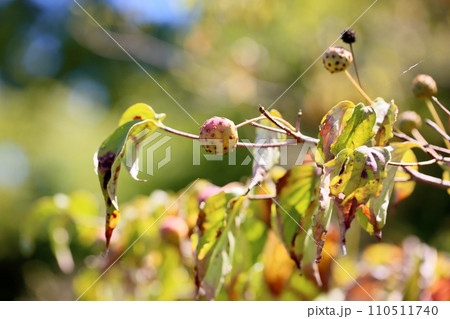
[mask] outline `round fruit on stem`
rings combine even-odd
[[[412,86],[412,90],[414,94],[417,98],[424,99],[426,99],[430,98],[437,93],[437,87],[436,83],[432,77],[428,75],[424,74],[419,74],[413,79]]]
[[[403,132],[407,134],[410,134],[413,129],[418,129],[421,127],[422,123],[421,117],[415,112],[413,111],[405,111],[400,114],[397,121],[399,129]]]
[[[332,46],[325,53],[323,57],[323,63],[325,67],[328,71],[332,73],[341,72],[347,69],[347,67],[353,62],[353,57],[351,53],[342,47]]]
[[[236,147],[238,140],[238,135],[236,127],[233,121],[223,117],[214,117],[205,121],[205,122],[200,128],[199,140],[202,146],[206,152],[211,153],[217,155],[226,155]]]

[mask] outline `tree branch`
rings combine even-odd
[[[251,123],[251,125],[259,128],[274,132],[282,134],[286,134],[287,133],[283,130],[272,127],[267,126],[257,123]]]
[[[403,140],[406,141],[412,142],[420,145],[425,149],[429,148],[434,150],[437,151],[450,155],[450,150],[445,148],[440,147],[435,145],[429,144],[424,144],[414,139],[403,133],[395,132],[394,131],[394,136]]]
[[[196,140],[200,139],[199,138],[199,136],[188,133],[174,129],[170,127],[164,126],[163,126],[160,128],[167,132],[177,135],[185,137]]]
[[[411,180],[412,180],[426,184],[436,187],[444,189],[449,189],[450,187],[450,181],[445,181],[441,179],[424,174],[417,171],[409,167],[404,167],[404,170],[411,176]]]
[[[268,144],[250,143],[238,142],[236,145],[236,147],[255,148],[265,148],[278,147],[290,145],[296,145],[297,143],[297,141],[291,139],[291,140],[286,141],[277,143],[266,143]]]
[[[294,132],[291,128],[286,126],[283,124],[279,123],[277,119],[273,117],[265,110],[263,106],[259,105],[259,110],[264,116],[281,129],[283,130],[289,135],[293,137],[300,143],[308,142],[313,144],[316,145],[318,144],[319,140],[302,134],[299,132]]]
[[[262,195],[247,195],[247,199],[248,198],[251,200],[260,200],[269,199],[273,199],[276,197],[273,195],[264,194]]]
[[[389,165],[396,166],[404,167],[409,166],[424,166],[433,164],[437,162],[437,160],[435,159],[431,159],[431,160],[419,162],[413,163],[394,162],[389,161],[387,164]]]
[[[435,96],[433,96],[431,97],[434,102],[450,117],[450,111],[442,104],[440,102]]]
[[[434,122],[428,119],[426,119],[425,122],[437,132],[442,136],[445,140],[450,141],[450,136],[444,131]]]

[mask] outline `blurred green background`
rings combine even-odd
[[[79,2],[193,118],[189,117],[155,82],[114,43],[96,23],[71,0],[0,0],[0,300],[37,299],[74,299],[92,283],[105,261],[102,233],[104,207],[92,162],[93,154],[102,142],[115,128],[122,112],[130,105],[140,102],[149,104],[158,112],[168,114],[164,124],[195,134],[205,119],[215,115],[228,117],[236,123],[258,115],[257,105],[274,106],[292,123],[299,108],[303,110],[302,131],[315,137],[321,117],[335,104],[346,99],[357,102],[362,100],[343,74],[328,74],[320,60],[312,64],[374,1],[340,1],[218,0],[210,1],[188,0],[87,0]],[[410,89],[411,78],[420,73],[431,74],[439,85],[438,97],[446,106],[450,105],[450,44],[450,0],[380,0],[352,26],[359,36],[354,48],[363,86],[372,98],[380,96],[388,101],[394,99],[401,111],[412,109],[429,118],[424,102],[413,99]],[[140,200],[151,206],[167,204],[171,196],[197,178],[206,179],[219,186],[235,181],[244,181],[251,173],[251,165],[229,167],[226,162],[203,162],[198,166],[191,165],[192,141],[174,136],[171,141],[172,161],[152,175],[148,183],[136,183],[126,174],[121,174],[118,195],[120,203],[133,201],[123,215],[132,214],[135,223],[140,224],[132,209]],[[444,252],[450,252],[450,199],[445,191],[418,185],[412,197],[401,203],[389,217],[384,233],[384,242],[398,244],[409,234]],[[165,291],[161,299],[190,298],[189,293],[167,291],[161,288],[172,284],[164,282],[143,292],[126,292],[119,267],[113,267],[110,272],[111,287],[89,297],[93,299],[152,299],[147,293]],[[168,250],[158,255],[157,241],[154,245],[155,256],[131,250],[127,254],[146,257],[149,263],[176,262],[176,254]],[[421,131],[429,141],[441,145],[441,139],[425,126]],[[187,290],[192,289],[193,282],[186,270],[180,270],[179,281],[186,283]],[[240,138],[254,139],[254,129],[246,127],[240,131]],[[439,167],[427,167],[423,171],[440,177]],[[363,233],[360,248],[375,241]],[[124,248],[135,237],[122,235]],[[248,150],[239,149],[238,161],[248,155]],[[296,83],[283,95],[284,91],[297,79]],[[153,200],[148,204],[148,196],[152,192]]]

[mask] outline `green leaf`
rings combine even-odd
[[[318,203],[320,172],[315,165],[304,165],[297,166],[288,171],[277,183],[277,203],[280,204],[276,206],[277,214],[277,223],[278,231],[285,246],[289,254],[296,264],[300,268],[305,248],[305,244],[307,237],[307,232],[311,229],[313,222],[312,218],[318,208]]]
[[[334,197],[341,233],[341,244],[344,255],[345,253],[345,234],[356,215],[359,208],[365,206],[368,201],[379,196],[383,187],[383,180],[386,176],[386,169],[387,163],[390,159],[390,151],[386,148],[361,146],[354,150],[345,149],[341,151],[336,159],[326,164],[326,167],[331,169],[330,193]]]
[[[348,120],[351,116],[355,107],[353,103],[349,101],[344,101],[339,103],[330,110],[324,117],[321,122],[319,136],[318,151],[325,163],[334,158],[335,153],[334,155],[331,151],[331,146],[335,143],[342,132]]]
[[[386,175],[382,182],[383,187],[379,196],[370,198],[366,205],[362,206],[357,212],[357,218],[361,226],[369,233],[376,236],[381,239],[381,231],[385,224],[390,197],[395,184],[394,181],[395,176],[399,167],[397,166],[388,165]],[[399,162],[407,151],[414,147],[422,148],[420,145],[410,142],[406,142],[402,143],[391,143],[389,147],[385,147],[390,153],[391,161]]]
[[[138,138],[142,139],[148,136],[155,131],[158,127],[162,126],[160,120],[164,118],[165,114],[156,114],[151,107],[141,103],[134,105],[127,109],[119,122],[120,126],[102,144],[94,157],[95,170],[99,179],[106,206],[106,228],[105,233],[107,242],[106,246],[109,247],[110,240],[113,230],[118,224],[120,213],[116,195],[118,177],[121,166],[121,162],[125,155],[127,146],[134,147],[133,143],[130,146],[128,142],[134,143]],[[128,169],[133,178],[137,179],[137,155],[132,160],[132,165]]]
[[[196,281],[198,289],[203,288],[205,292],[207,299],[213,299],[221,288],[225,276],[231,269],[231,261],[233,257],[235,239],[236,225],[235,219],[241,208],[245,198],[240,196],[243,190],[234,188],[229,192],[223,191],[206,199],[200,213],[198,218],[196,231],[193,235],[192,240],[195,245],[195,263]]]
[[[360,103],[354,107],[352,115],[346,124],[342,132],[334,143],[331,144],[331,151],[335,156],[342,150],[346,148],[355,149],[368,143],[374,135],[373,127],[375,123],[376,117],[375,113],[372,107],[368,106],[367,107]]]
[[[382,98],[376,98],[372,106],[375,111],[376,115],[376,122],[374,128],[375,133],[376,131],[375,142],[375,146],[385,146],[389,140],[393,137],[393,126],[397,119],[398,108],[392,100],[390,103],[385,102]]]
[[[338,199],[340,204],[344,205],[349,201],[355,198],[359,204],[364,204],[370,198],[377,195],[380,191],[382,186],[381,182],[386,174],[386,165],[390,158],[389,152],[386,148],[362,146],[354,150],[345,149],[340,152],[336,159],[326,164],[326,167],[333,167],[331,174],[330,189],[330,193]]]

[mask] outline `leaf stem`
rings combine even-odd
[[[370,98],[365,92],[358,84],[353,78],[350,73],[346,70],[344,71],[346,75],[350,81],[353,85],[366,100],[370,105],[374,103],[373,102]]]

